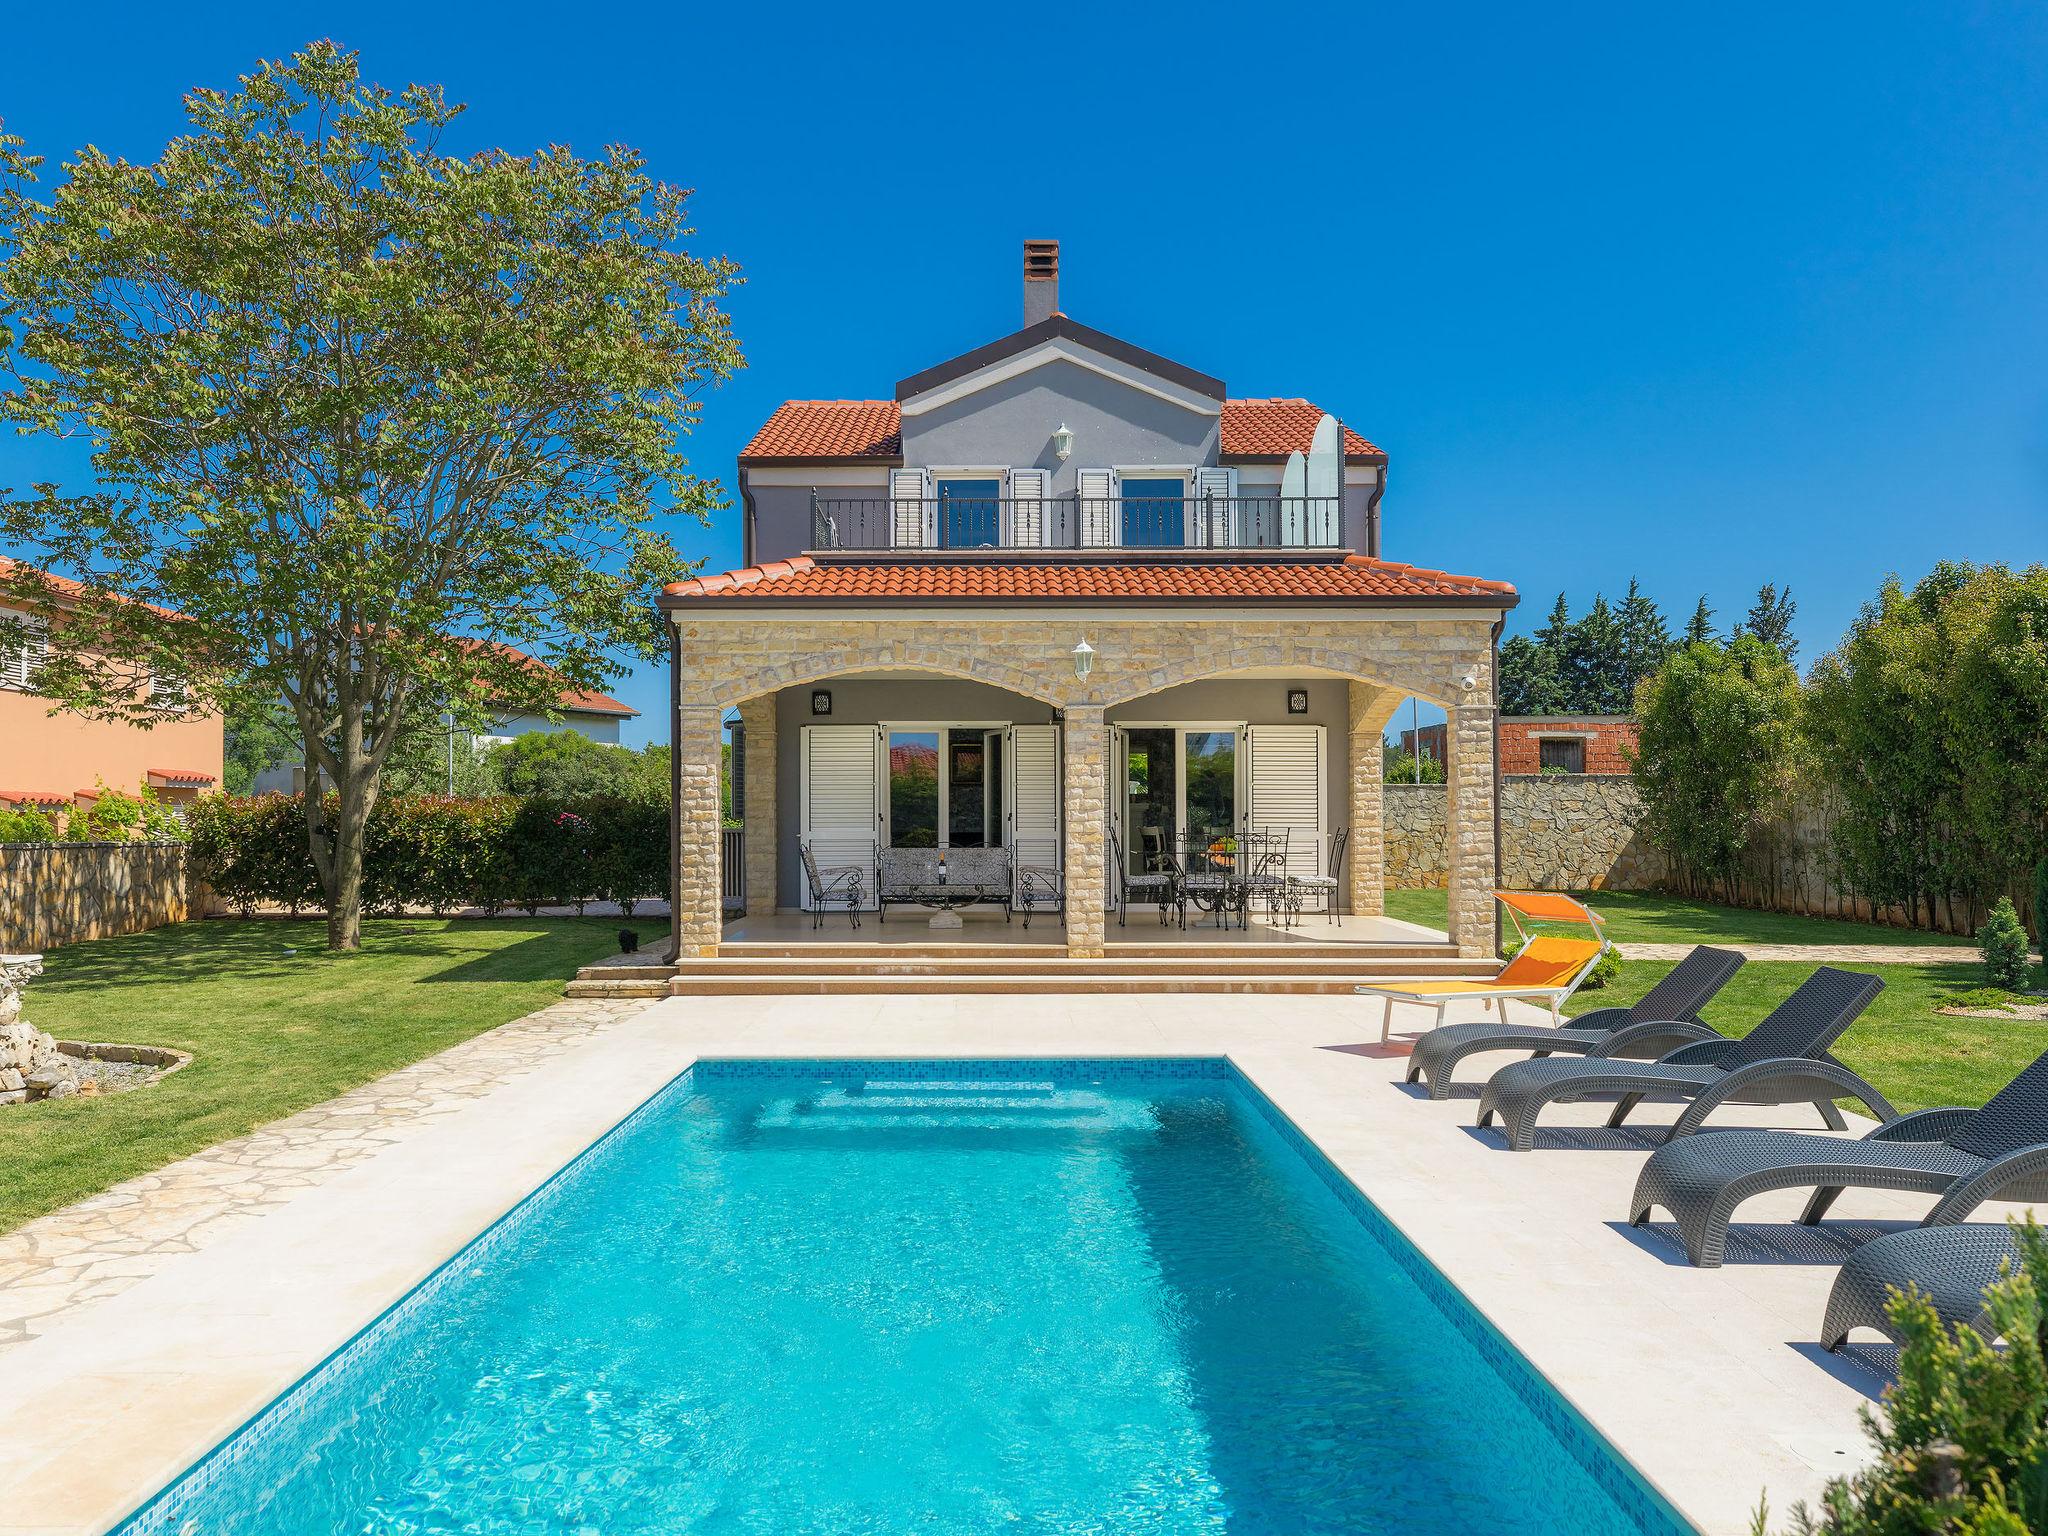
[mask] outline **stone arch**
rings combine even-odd
[[[1070,702],[1069,696],[1048,686],[1048,680],[1039,673],[1004,660],[999,653],[985,651],[965,662],[951,649],[919,642],[915,637],[908,636],[862,645],[830,654],[812,651],[780,662],[720,676],[704,701],[724,709],[781,689],[804,686],[853,672],[924,672],[997,687],[1058,709]]]
[[[1427,669],[1411,663],[1389,662],[1373,655],[1369,644],[1346,645],[1319,638],[1274,636],[1233,644],[1228,648],[1175,657],[1157,666],[1109,673],[1098,678],[1096,695],[1086,702],[1112,708],[1175,686],[1251,671],[1279,667],[1391,688],[1441,705],[1454,690],[1451,676],[1430,676]]]

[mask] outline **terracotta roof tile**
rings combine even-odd
[[[1324,413],[1321,407],[1303,398],[1275,398],[1267,399],[1231,399],[1223,402],[1220,455],[1225,459],[1279,457],[1298,451],[1308,452],[1316,425]],[[1386,458],[1382,450],[1346,426],[1344,430],[1346,460],[1380,462]]]
[[[898,404],[883,400],[797,401],[783,402],[739,456],[742,463],[792,459],[895,461],[902,455]],[[1224,459],[1273,458],[1308,449],[1322,408],[1304,398],[1225,400],[1222,409],[1220,456]],[[1346,456],[1352,462],[1384,462],[1384,451],[1346,427]]]
[[[215,783],[217,775],[197,770],[152,767],[144,770],[151,780],[161,780],[165,786],[178,787],[208,785]]]
[[[664,590],[667,602],[714,601],[941,603],[952,601],[1233,602],[1483,603],[1510,606],[1517,600],[1513,585],[1352,555],[1339,560],[1302,562],[994,563],[966,562],[820,563],[807,556],[671,583]]]
[[[780,405],[739,456],[742,462],[784,458],[861,459],[887,460],[901,457],[900,415],[895,401],[793,400]]]

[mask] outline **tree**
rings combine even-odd
[[[1637,579],[1631,578],[1626,594],[1617,611],[1621,639],[1623,671],[1616,712],[1625,712],[1631,708],[1635,689],[1641,680],[1660,668],[1673,649],[1666,622],[1656,602],[1642,594]]]
[[[1531,637],[1516,636],[1504,641],[1500,649],[1501,707],[1509,715],[1620,714],[1629,711],[1636,682],[1660,665],[1672,648],[1665,621],[1655,602],[1633,580],[1618,610],[1598,594],[1586,615],[1575,622],[1561,593],[1544,625]]]
[[[1501,710],[1507,715],[1520,716],[1553,714],[1562,711],[1565,695],[1559,657],[1555,651],[1528,636],[1512,636],[1502,642],[1499,654]]]
[[[1938,900],[1969,884],[1959,866],[1960,775],[1948,733],[1947,677],[1950,649],[1942,622],[1942,603],[1927,582],[1909,595],[1894,577],[1864,609],[1838,647],[1813,667],[1802,723],[1817,771],[1834,792],[1839,808],[1832,839],[1848,885],[1877,904],[1901,906],[1916,924],[1934,925]]]
[[[1586,615],[1573,626],[1566,650],[1565,673],[1569,681],[1569,711],[1604,714],[1625,713],[1629,705],[1625,691],[1625,652],[1623,632],[1604,595],[1596,595]]]
[[[1963,815],[1983,864],[1978,884],[1986,900],[1996,891],[2019,888],[2039,859],[2048,858],[2048,564],[2019,570],[1993,565],[1979,568],[1937,567],[1936,576],[1965,571],[1947,606],[1954,663],[1948,692],[1949,732],[1960,766]]]
[[[92,441],[96,488],[72,495],[47,485],[0,511],[0,535],[97,595],[120,592],[140,601],[95,603],[56,633],[45,679],[65,706],[137,719],[167,713],[135,690],[136,666],[182,681],[220,707],[283,697],[333,796],[306,796],[306,831],[338,949],[359,945],[364,837],[383,768],[402,737],[448,708],[467,729],[514,711],[547,712],[565,685],[598,688],[619,674],[621,654],[652,654],[659,631],[644,594],[688,568],[656,524],[668,510],[707,521],[719,488],[690,476],[677,442],[697,421],[700,394],[742,365],[720,300],[738,279],[731,262],[690,255],[685,192],[652,180],[629,149],[585,161],[564,148],[451,157],[438,146],[458,112],[434,86],[393,92],[362,81],[356,56],[322,42],[246,76],[235,91],[196,90],[185,101],[190,128],[148,166],[81,150],[45,202],[33,196],[40,159],[0,141],[0,421]]]
[[[1643,823],[1653,843],[1668,854],[1693,893],[1716,886],[1731,901],[1741,860],[1753,834],[1784,806],[1797,760],[1798,677],[1779,650],[1745,633],[1724,646],[1687,645],[1636,691],[1637,743],[1631,755],[1631,772],[1643,805]]]
[[[224,790],[233,796],[250,794],[256,774],[301,760],[296,719],[279,699],[263,702],[240,700],[241,707],[224,719]]]
[[[1682,639],[1682,644],[1703,644],[1712,642],[1715,638],[1711,624],[1713,612],[1703,594],[1699,599],[1694,614],[1688,623]]]
[[[554,799],[577,799],[602,796],[650,799],[665,802],[668,796],[669,751],[665,745],[636,752],[619,745],[595,742],[575,731],[528,733],[493,748],[489,755],[492,771],[504,793]]]
[[[1781,594],[1773,584],[1767,583],[1760,588],[1758,597],[1744,620],[1735,630],[1735,634],[1748,634],[1779,650],[1788,662],[1796,662],[1798,644],[1792,634],[1792,625],[1796,612],[1796,605],[1788,585]]]

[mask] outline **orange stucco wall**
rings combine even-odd
[[[224,759],[224,723],[219,715],[196,715],[147,728],[65,714],[49,715],[49,700],[23,692],[0,689],[0,792],[50,791],[70,797],[94,791],[99,781],[133,794],[152,768],[212,774],[211,789],[219,789]],[[164,790],[166,798],[189,798],[193,790]]]

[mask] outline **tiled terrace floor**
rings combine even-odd
[[[1565,1394],[1707,1532],[1740,1532],[1763,1488],[1779,1510],[1855,1464],[1864,1450],[1856,1414],[1879,1383],[1868,1370],[1820,1355],[1812,1344],[1841,1239],[1789,1226],[1797,1196],[1755,1204],[1723,1270],[1691,1271],[1665,1236],[1619,1225],[1649,1134],[1599,1131],[1605,1105],[1566,1106],[1536,1153],[1514,1155],[1471,1127],[1472,1099],[1420,1100],[1400,1085],[1403,1055],[1367,1044],[1377,1033],[1349,998],[1143,996],[679,998],[648,1004],[560,1004],[302,1116],[39,1224],[0,1296],[41,1294],[12,1313],[35,1337],[0,1352],[0,1533],[41,1536],[102,1530],[264,1404],[698,1055],[1044,1056],[1227,1053]],[[1836,1209],[1857,1235],[1918,1217],[1925,1200],[1851,1194]],[[1750,1111],[1744,1117],[1805,1125],[1812,1115]],[[1647,1105],[1639,1114],[1651,1129],[1668,1113]]]

